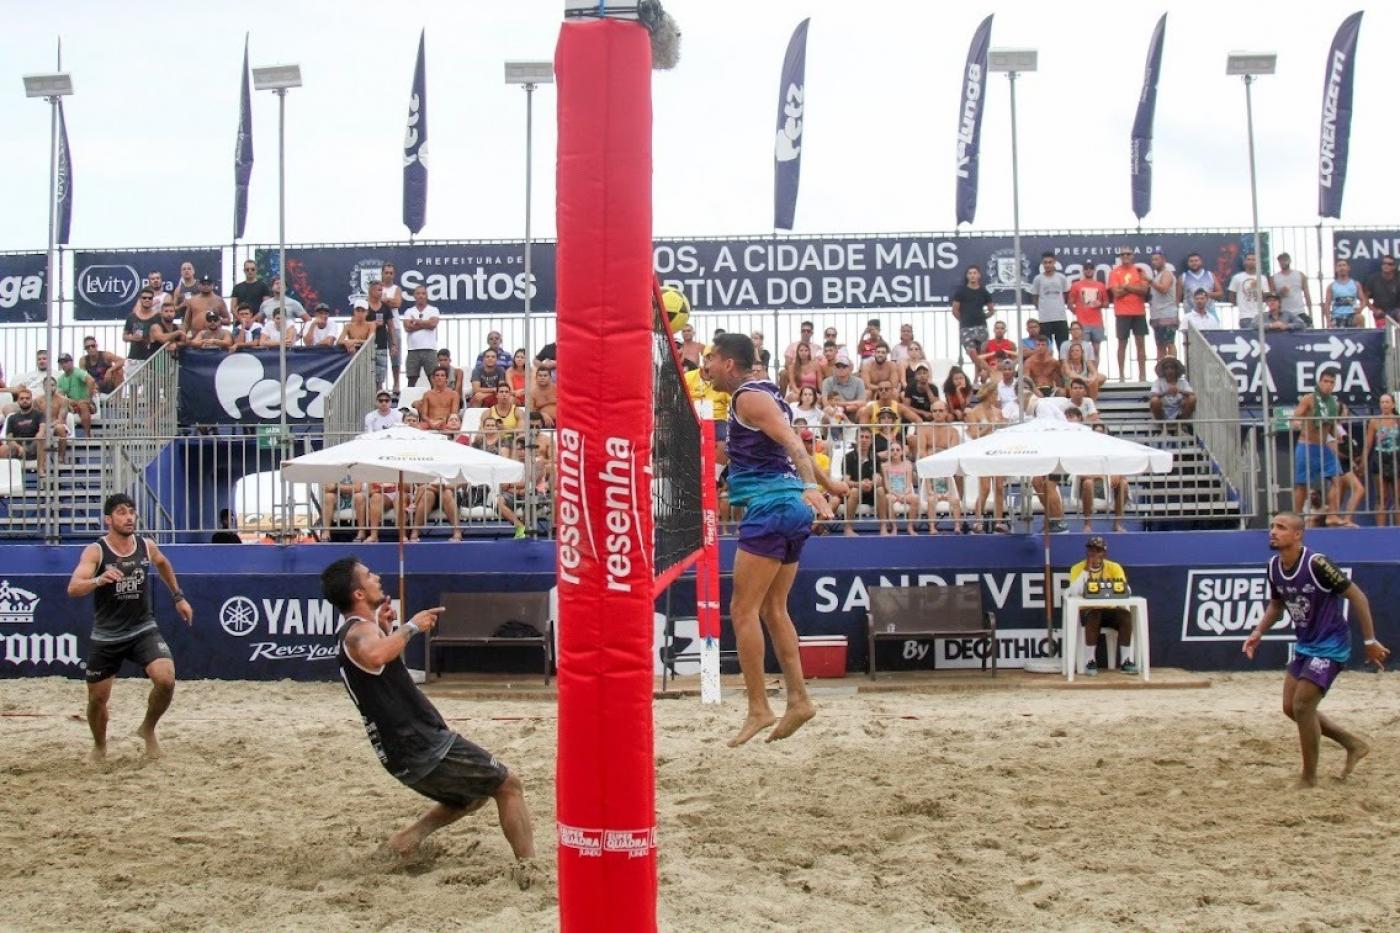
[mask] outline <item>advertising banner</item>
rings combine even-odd
[[[777,120],[775,150],[774,229],[792,230],[799,184],[805,102],[805,57],[807,33],[810,20],[805,18],[796,28],[790,40],[783,62]]]
[[[47,297],[45,287],[47,268],[47,256],[43,253],[0,254],[0,323],[25,322],[41,322],[46,319]]]
[[[179,280],[181,264],[188,262],[193,264],[196,276],[211,275],[216,283],[222,283],[222,250],[217,248],[190,248],[161,250],[74,251],[73,267],[76,271],[74,290],[74,315],[77,320],[124,320],[134,307],[139,290],[147,284],[150,273],[161,272],[164,291],[171,292]]]
[[[1295,404],[1300,397],[1313,391],[1322,372],[1331,370],[1337,373],[1336,395],[1350,406],[1374,405],[1375,396],[1384,389],[1385,332],[1373,329],[1341,329],[1267,334],[1267,354],[1261,353],[1258,335],[1253,331],[1205,331],[1201,333],[1222,358],[1235,377],[1241,404],[1259,404],[1261,400],[1260,384],[1267,370],[1271,398],[1279,404]],[[1261,365],[1267,355],[1267,366]]]
[[[187,349],[181,352],[179,375],[179,419],[181,425],[247,424],[280,423],[281,387],[277,377],[280,364],[278,349],[270,348],[235,352]],[[351,356],[338,348],[297,348],[287,349],[287,420],[293,424],[323,419],[326,396],[335,381],[351,360]]]
[[[977,265],[998,303],[1014,300],[1015,264],[1012,237],[912,235],[883,237],[752,238],[715,240],[665,239],[653,242],[655,271],[665,284],[683,290],[697,311],[807,310],[946,306],[970,265]],[[322,301],[344,316],[353,300],[364,296],[386,262],[394,263],[404,289],[426,285],[430,301],[444,314],[514,314],[522,311],[524,294],[523,242],[289,248],[288,279],[293,295],[309,308]],[[1022,236],[1022,279],[1027,289],[1043,252],[1053,252],[1071,279],[1079,276],[1086,262],[1101,268],[1113,265],[1120,245],[1136,249],[1144,269],[1153,250],[1162,250],[1172,268],[1184,268],[1187,254],[1197,251],[1224,282],[1241,270],[1248,235],[1205,232],[1189,234],[1099,234]],[[537,310],[555,309],[555,243],[536,242],[532,262],[532,304]],[[258,249],[255,257],[265,276],[274,271],[276,250]]]
[[[1151,208],[1152,176],[1152,142],[1157,88],[1160,75],[1164,36],[1167,14],[1163,13],[1156,25],[1150,41],[1142,88],[1130,139],[1131,163],[1131,195],[1134,214],[1140,220],[1146,217]]]
[[[1400,256],[1400,229],[1376,230],[1339,230],[1333,231],[1333,243],[1334,261],[1346,259],[1350,265],[1352,278],[1364,284],[1373,274],[1380,272],[1380,261],[1383,256]]]
[[[1326,62],[1319,145],[1319,213],[1321,217],[1340,218],[1349,151],[1356,49],[1363,12],[1356,12],[1343,21],[1334,37]]]
[[[957,224],[974,222],[977,205],[980,143],[980,132],[987,90],[988,55],[993,16],[989,14],[979,25],[970,44],[963,74],[957,130],[956,213]]]

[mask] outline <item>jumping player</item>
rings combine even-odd
[[[496,802],[501,827],[517,858],[512,875],[523,890],[531,884],[534,849],[531,821],[520,779],[489,753],[449,729],[438,711],[414,684],[401,656],[412,637],[433,628],[443,608],[426,609],[392,632],[395,613],[380,584],[380,578],[351,556],[332,562],[321,574],[323,594],[345,617],[339,633],[338,662],[341,677],[362,718],[376,755],[389,773],[411,789],[437,803],[412,825],[390,836],[387,845],[401,857],[409,857],[428,835],[479,809],[489,797]]]
[[[748,702],[746,721],[729,745],[736,748],[776,722],[766,741],[787,738],[815,715],[815,707],[806,694],[796,632],[786,606],[804,542],[810,534],[814,516],[826,519],[834,517],[822,489],[844,498],[846,486],[817,471],[792,425],[792,412],[776,385],[765,379],[750,379],[756,352],[750,337],[735,332],[716,336],[708,366],[710,380],[718,391],[730,393],[728,437],[728,487],[730,504],[747,506],[740,527],[734,566],[731,613]],[[787,705],[780,721],[768,703],[764,681],[764,639],[759,618],[771,636],[786,685]]]
[[[1381,668],[1390,651],[1376,639],[1369,603],[1364,593],[1325,556],[1301,545],[1305,526],[1299,514],[1282,511],[1269,524],[1269,547],[1277,553],[1268,564],[1271,599],[1263,618],[1244,643],[1243,652],[1252,660],[1263,635],[1288,611],[1295,626],[1297,643],[1284,680],[1283,713],[1298,724],[1303,765],[1298,787],[1315,787],[1321,735],[1339,743],[1348,752],[1340,777],[1344,780],[1371,749],[1367,743],[1318,712],[1318,705],[1350,657],[1350,633],[1342,602],[1348,601],[1360,624],[1368,661]]]
[[[115,676],[128,658],[143,669],[152,684],[145,717],[137,733],[144,741],[147,758],[161,757],[155,726],[171,703],[175,687],[175,670],[170,650],[159,632],[152,607],[151,567],[157,571],[170,592],[177,612],[187,625],[192,624],[193,610],[178,585],[173,567],[153,541],[135,535],[137,518],[134,500],[120,492],[106,498],[103,510],[107,534],[85,548],[66,589],[69,598],[81,598],[94,593],[94,618],[86,676],[88,698],[87,719],[95,743],[89,759],[95,763],[105,760],[109,701]]]

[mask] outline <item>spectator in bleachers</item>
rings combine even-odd
[[[123,331],[123,340],[129,344],[128,358],[137,361],[145,361],[161,348],[164,342],[161,317],[154,307],[154,290],[145,286],[138,294],[138,308],[127,316]]]
[[[1362,459],[1374,478],[1376,521],[1377,526],[1400,526],[1400,486],[1396,486],[1400,473],[1400,421],[1394,393],[1385,392],[1377,398],[1379,414],[1367,422]]]
[[[858,376],[852,375],[851,359],[843,352],[839,352],[835,363],[836,374],[824,379],[821,386],[821,393],[828,406],[840,408],[846,420],[853,421],[865,403],[867,396],[866,386]]]
[[[896,506],[902,505],[905,509],[906,531],[911,536],[915,534],[915,523],[920,517],[920,500],[914,466],[905,456],[904,443],[899,440],[892,440],[887,449],[887,458],[880,466],[881,483],[876,493],[879,505],[880,535],[897,535],[898,529]]]
[[[921,363],[927,366],[928,362],[921,343],[913,340],[906,349],[906,356],[901,362],[903,369],[903,376],[902,385],[907,386],[913,384],[915,380],[915,369]]]
[[[896,442],[903,442],[905,435],[905,431],[898,412],[894,407],[884,406],[877,409],[875,413],[875,422],[876,426],[873,439],[877,457],[882,463],[887,459],[889,446]]]
[[[1063,501],[1059,486],[1062,476],[1054,474],[1047,476],[1037,476],[1031,478],[1031,489],[1040,500],[1044,511],[1044,520],[1047,524],[1049,532],[1058,533],[1066,531],[1068,526],[1064,518]]]
[[[1023,387],[1017,383],[1016,363],[1008,358],[999,363],[1000,380],[994,384],[998,405],[1005,421],[1020,421],[1022,402],[1021,396]]]
[[[498,419],[488,411],[481,420],[478,433],[470,445],[485,452],[503,456],[507,455],[501,448],[503,437]]]
[[[860,376],[868,387],[886,382],[897,389],[903,386],[904,368],[890,358],[888,344],[882,340],[875,344],[871,358],[862,364]]]
[[[998,320],[993,326],[993,335],[982,347],[980,353],[973,357],[976,371],[986,379],[990,379],[994,370],[1003,359],[1015,359],[1018,352],[1017,348],[1006,336],[1006,323]]]
[[[161,306],[159,311],[160,323],[160,341],[174,352],[187,343],[189,336],[177,320],[176,311],[173,302],[167,302]]]
[[[57,391],[68,401],[71,410],[78,416],[84,435],[88,437],[92,436],[92,418],[95,413],[95,398],[98,393],[97,384],[90,374],[75,366],[72,355],[65,352],[58,357],[60,372],[56,382]]]
[[[367,342],[375,342],[376,338],[377,323],[369,318],[368,303],[363,300],[356,300],[352,306],[351,318],[341,329],[337,344],[353,355]],[[382,378],[376,352],[376,386],[382,386]]]
[[[972,440],[986,436],[994,431],[997,425],[1005,423],[999,393],[1002,382],[985,384],[978,392],[976,405],[968,410],[966,420],[968,435]],[[970,530],[974,533],[980,533],[983,529],[988,497],[994,491],[992,498],[995,532],[1008,534],[1010,527],[1004,522],[1005,482],[1004,477],[980,477],[978,481],[978,494]],[[999,364],[1004,368],[1011,364],[1011,375],[1014,380],[1014,365],[1008,359]],[[1011,394],[1014,401],[1014,386]]]
[[[232,321],[228,306],[222,297],[215,292],[213,278],[206,275],[199,279],[194,293],[185,298],[179,306],[183,314],[182,328],[190,338],[204,328],[208,313],[212,311],[218,315],[222,324],[229,325]]]
[[[1180,422],[1190,420],[1193,416],[1196,405],[1196,398],[1193,388],[1185,376],[1184,367],[1177,358],[1165,358],[1156,364],[1157,378],[1151,386],[1149,404],[1154,419],[1178,429]]]
[[[815,387],[808,385],[800,389],[795,400],[791,406],[794,420],[801,419],[811,426],[819,427],[827,420]]]
[[[916,433],[914,448],[916,457],[920,459],[954,447],[964,442],[968,435],[964,426],[952,423],[949,410],[944,402],[936,402],[932,411],[933,423],[921,426]],[[962,501],[965,479],[961,477],[940,477],[924,481],[922,490],[927,506],[930,534],[936,534],[937,507],[941,503],[948,503],[953,518],[955,533],[962,533]]]
[[[913,365],[913,377],[903,386],[902,403],[919,414],[921,420],[932,420],[932,405],[940,399],[939,388],[931,383],[931,370],[928,362],[920,361]]]
[[[942,395],[948,407],[950,418],[954,421],[960,422],[965,420],[967,409],[973,404],[974,392],[971,380],[960,366],[951,367],[942,387]]]
[[[918,411],[906,405],[899,399],[897,387],[887,382],[880,382],[873,386],[871,399],[861,410],[855,420],[859,424],[876,424],[881,413],[888,412],[892,414],[897,422],[919,423],[923,420]]]
[[[0,440],[0,459],[36,460],[39,477],[43,477],[46,472],[44,441],[46,437],[45,417],[41,408],[35,404],[32,390],[27,386],[20,386],[15,393],[16,409],[5,418],[3,436]]]
[[[796,356],[798,345],[807,344],[814,357],[816,352],[813,340],[814,326],[813,321],[802,321],[799,326],[799,337],[785,348],[783,356],[783,366],[785,370],[790,366]]]
[[[143,284],[154,291],[153,306],[158,313],[162,312],[168,303],[173,308],[175,304],[171,291],[164,283],[163,274],[160,270],[152,270],[147,276]],[[137,309],[133,307],[133,311]]]
[[[42,411],[48,433],[57,440],[57,456],[60,461],[66,459],[67,443],[70,436],[67,420],[71,407],[69,400],[58,390],[57,381],[53,376],[46,376],[42,384],[43,394],[36,400],[36,406]]]
[[[1096,398],[1106,379],[1098,370],[1096,365],[1085,357],[1086,341],[1078,341],[1072,340],[1066,344],[1061,363],[1061,376],[1064,384],[1068,386],[1076,379],[1083,381],[1089,398]]]
[[[404,368],[409,386],[417,385],[420,377],[430,377],[436,364],[436,355],[438,336],[439,310],[428,302],[428,293],[425,286],[419,285],[413,291],[413,304],[400,313],[407,350],[406,360]]]
[[[1309,489],[1318,489],[1325,504],[1328,525],[1339,524],[1341,483],[1335,481],[1342,471],[1336,449],[1337,445],[1339,421],[1348,415],[1347,407],[1334,393],[1336,382],[1336,369],[1327,369],[1318,374],[1315,392],[1302,396],[1295,410],[1289,426],[1299,434],[1294,453],[1294,476],[1293,497],[1294,511],[1301,515]]]
[[[1064,394],[1064,384],[1061,363],[1055,357],[1051,349],[1048,337],[1042,333],[1037,336],[1035,348],[1026,357],[1023,363],[1023,374],[1030,384],[1041,397]]]
[[[36,365],[35,369],[20,375],[11,385],[12,389],[22,386],[27,386],[35,396],[42,392],[43,379],[48,375],[49,359],[47,350],[37,350],[36,355]]]
[[[275,310],[285,303],[287,319],[296,325],[309,317],[304,305],[292,296],[283,296],[283,284],[280,276],[273,276],[270,281],[270,294],[261,304],[258,308],[258,317],[265,322],[270,320]]]
[[[326,303],[318,303],[313,310],[311,320],[303,327],[302,342],[306,347],[331,347],[336,345],[340,334],[340,327],[338,323],[331,321],[329,317],[330,309]]]
[[[1094,345],[1087,337],[1084,326],[1076,320],[1070,322],[1069,329],[1070,336],[1065,348],[1071,345],[1078,344],[1083,348],[1086,361],[1097,364],[1097,358]]]
[[[786,389],[786,397],[790,401],[796,397],[798,390],[805,386],[815,388],[820,386],[823,378],[820,364],[812,358],[812,344],[798,341],[793,359],[788,365],[785,379]]]
[[[237,324],[233,332],[233,346],[235,350],[256,348],[261,345],[263,328],[255,319],[252,311],[248,306],[244,305],[238,308],[236,314]]]
[[[1083,377],[1075,376],[1068,379],[1068,394],[1065,400],[1065,411],[1073,410],[1078,412],[1085,423],[1093,424],[1102,421],[1095,402],[1088,394],[1088,383]]]
[[[322,488],[322,517],[325,535],[322,540],[329,541],[331,528],[336,524],[339,513],[347,509],[352,511],[354,525],[357,529],[356,542],[364,541],[368,533],[367,523],[368,519],[367,509],[368,497],[363,489],[358,489],[346,476],[340,483],[328,484]],[[240,543],[235,534],[233,540],[222,539],[211,543]],[[221,528],[228,527],[221,522]]]
[[[525,421],[523,408],[515,405],[513,397],[508,391],[499,391],[496,395],[493,404],[488,408],[488,412],[497,422],[502,432],[512,432],[524,429]]]
[[[379,281],[382,286],[382,296],[385,303],[397,313],[403,311],[404,297],[401,287],[396,281],[396,265],[392,262],[384,262],[381,266]]]
[[[251,309],[260,309],[265,301],[272,293],[270,286],[258,277],[258,269],[254,260],[248,258],[243,265],[245,279],[233,286],[229,302],[236,309],[241,305],[245,305]]]
[[[1266,331],[1285,332],[1304,330],[1305,324],[1302,318],[1283,310],[1280,296],[1272,291],[1265,295],[1266,315],[1264,321],[1264,327]]]
[[[174,283],[172,294],[178,310],[183,313],[186,303],[198,293],[198,282],[193,264],[188,261],[181,263],[179,279]]]
[[[866,327],[862,334],[857,346],[859,359],[862,365],[874,357],[876,346],[883,342],[881,334],[881,323],[879,319],[868,319]]]
[[[1109,297],[1107,286],[1098,280],[1094,260],[1085,258],[1082,265],[1081,277],[1072,284],[1069,291],[1069,302],[1076,322],[1080,325],[1084,335],[1092,345],[1092,355],[1095,360],[1100,356],[1102,345],[1106,338],[1103,311],[1108,304]]]
[[[1243,272],[1237,273],[1231,278],[1228,287],[1229,301],[1237,307],[1239,315],[1239,325],[1241,329],[1253,329],[1256,325],[1257,317],[1265,311],[1263,295],[1272,288],[1266,277],[1257,271],[1257,260],[1254,252],[1245,256]]]
[[[384,387],[391,372],[393,377],[392,392],[397,397],[401,387],[400,378],[398,313],[394,305],[385,300],[383,282],[374,281],[369,284],[366,302],[368,320],[375,324],[374,332],[376,387]]]
[[[416,409],[410,408],[400,408],[399,411],[402,417],[402,424],[406,427],[410,427],[423,430],[421,419]]]
[[[460,412],[454,412],[448,416],[440,432],[450,440],[456,440],[462,436],[462,421]]]
[[[472,393],[470,407],[489,407],[495,404],[497,393],[507,389],[505,368],[499,364],[497,350],[489,348],[482,353],[481,360],[471,374]],[[508,390],[504,394],[509,395]]]
[[[755,330],[750,336],[755,348],[755,361],[756,367],[761,368],[764,374],[764,379],[771,378],[772,368],[771,370],[772,357],[771,352],[763,346],[764,336],[762,332]]]
[[[295,344],[298,334],[296,320],[288,320],[285,324],[281,307],[270,310],[270,320],[262,326],[259,345],[263,347],[276,347],[282,344],[289,346]]]
[[[535,369],[546,369],[551,375],[551,379],[555,378],[555,374],[557,370],[557,343],[551,341],[539,349],[534,357]]]
[[[218,528],[211,537],[210,544],[239,544],[243,543],[238,533],[232,529],[232,515],[229,508],[221,508],[218,515]],[[326,540],[330,540],[328,532]],[[362,521],[357,523],[363,525]]]
[[[896,344],[890,348],[890,358],[896,363],[908,366],[911,360],[910,353],[916,345],[913,324],[905,323],[900,325],[900,336]]]
[[[1219,316],[1214,303],[1225,300],[1224,290],[1213,272],[1206,268],[1199,252],[1191,252],[1187,258],[1187,268],[1178,279],[1177,289],[1179,302],[1184,306],[1191,305],[1196,291],[1203,291],[1207,297],[1206,312],[1219,324]]]
[[[678,354],[686,371],[691,371],[699,368],[703,354],[704,344],[695,339],[695,330],[693,325],[688,323],[682,327],[681,338],[678,342],[677,347]]]
[[[1221,325],[1217,318],[1210,313],[1210,298],[1204,288],[1198,288],[1191,294],[1190,307],[1183,318],[1183,329],[1192,328],[1202,331],[1217,330],[1221,329]]]
[[[381,298],[388,310],[388,315],[373,315],[384,319],[380,323],[388,329],[391,368],[395,395],[399,395],[401,383],[401,349],[405,344],[401,315],[405,304],[403,291],[396,281],[396,265],[391,262],[382,263],[379,281]]]
[[[1119,250],[1120,263],[1112,268],[1108,279],[1109,292],[1113,298],[1117,344],[1118,369],[1121,381],[1126,373],[1126,358],[1129,337],[1133,338],[1137,355],[1140,382],[1146,382],[1145,338],[1148,332],[1145,301],[1149,291],[1149,285],[1136,262],[1134,250],[1125,246]]]
[[[124,371],[125,359],[113,353],[100,350],[96,337],[88,336],[84,338],[84,355],[81,360],[81,368],[92,376],[100,392],[107,393],[114,391],[122,382]]]
[[[972,358],[980,352],[988,337],[988,320],[996,313],[991,294],[982,284],[981,268],[971,264],[964,273],[964,283],[954,291],[951,301],[951,312],[958,324],[960,345]]]
[[[557,390],[552,378],[550,370],[540,368],[535,370],[533,383],[530,389],[530,402],[532,411],[539,414],[542,424],[546,427],[552,427],[555,423],[557,412]]]
[[[1176,339],[1180,324],[1179,307],[1176,295],[1176,276],[1167,266],[1165,257],[1160,250],[1153,252],[1150,258],[1152,272],[1148,295],[1149,319],[1159,358],[1176,355]]]
[[[526,354],[524,349],[517,349],[513,355],[511,364],[506,373],[507,386],[511,393],[517,405],[523,405],[528,377],[528,372],[526,366]]]
[[[448,388],[457,393],[465,405],[467,401],[465,397],[465,388],[467,384],[463,370],[453,366],[450,349],[443,348],[438,350],[436,354],[436,366],[448,370]]]
[[[375,409],[366,414],[364,421],[364,429],[366,433],[378,431],[403,424],[403,418],[400,412],[392,407],[393,398],[387,390],[382,389],[377,392]]]
[[[911,455],[920,459],[957,445],[965,439],[964,426],[955,422],[945,400],[938,400],[932,403],[929,422],[916,426],[911,447]]]
[[[1028,318],[1025,323],[1027,333],[1021,338],[1019,352],[1022,358],[1028,357],[1039,349],[1043,334],[1039,320],[1035,318]]]
[[[869,427],[860,427],[857,436],[857,445],[845,454],[843,476],[848,486],[845,504],[846,526],[844,532],[847,536],[855,536],[854,523],[858,506],[864,505],[874,510],[877,505],[877,490],[879,486],[878,463],[874,446],[874,434]]]
[[[833,340],[828,340],[823,343],[820,356],[816,357],[820,370],[822,381],[835,374],[835,364],[840,349],[838,344]]]
[[[207,311],[205,315],[202,329],[194,332],[188,342],[192,347],[200,349],[216,349],[228,351],[233,348],[234,338],[232,333],[223,326],[219,313],[215,311]]]
[[[479,366],[484,362],[486,353],[491,350],[495,352],[498,362],[502,369],[506,368],[507,362],[507,355],[503,348],[503,337],[499,331],[493,330],[487,333],[487,347],[478,354],[475,365]]]
[[[1095,512],[1096,499],[1107,499],[1111,491],[1114,520],[1112,528],[1113,532],[1125,532],[1124,519],[1128,494],[1128,483],[1126,477],[1121,475],[1083,476],[1073,478],[1080,484],[1078,492],[1081,500],[1081,511],[1083,518],[1083,530],[1086,534],[1092,531],[1092,518]],[[1095,432],[1107,434],[1107,428],[1101,423],[1095,423],[1092,427]]]
[[[414,507],[412,529],[408,538],[409,542],[421,541],[421,530],[426,528],[430,514],[440,505],[447,525],[451,530],[451,541],[462,541],[462,533],[457,520],[457,511],[458,489],[456,485],[440,483],[425,483],[417,486],[414,491]]]
[[[430,388],[415,403],[422,423],[428,430],[442,430],[449,416],[459,411],[461,404],[460,396],[447,387],[448,372],[445,368],[439,367],[433,370],[430,377]],[[500,396],[510,402],[510,395],[501,392]]]
[[[1397,262],[1395,256],[1382,256],[1380,262],[1380,270],[1369,277],[1364,285],[1364,292],[1376,326],[1384,327],[1388,318],[1400,324],[1400,277],[1397,273]]]
[[[1068,340],[1068,308],[1066,300],[1070,287],[1067,277],[1058,270],[1054,253],[1044,252],[1041,261],[1041,270],[1031,282],[1031,290],[1042,330],[1057,350]]]
[[[1292,268],[1290,255],[1285,252],[1278,255],[1279,270],[1270,277],[1271,283],[1270,290],[1279,296],[1283,311],[1288,315],[1301,321],[1312,321],[1312,301],[1307,276],[1301,271]]]

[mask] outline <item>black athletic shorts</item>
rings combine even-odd
[[[493,795],[507,778],[508,770],[493,755],[457,734],[447,754],[435,769],[422,779],[414,782],[404,782],[407,786],[422,795],[451,807],[464,808]]]
[[[1144,315],[1135,315],[1133,316],[1116,316],[1115,321],[1116,336],[1118,340],[1125,340],[1131,335],[1146,337],[1149,330],[1147,319]]]
[[[122,642],[91,642],[85,678],[88,683],[95,684],[118,674],[124,660],[129,660],[143,671],[151,662],[161,659],[173,659],[173,655],[160,632],[153,629]]]

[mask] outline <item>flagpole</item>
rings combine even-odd
[[[63,330],[62,311],[64,298],[62,280],[63,272],[62,253],[56,242],[54,247],[55,257],[56,273],[50,282],[50,287],[57,290],[57,298],[54,311],[58,316],[56,324],[57,330],[56,341],[61,345],[63,338]],[[62,73],[61,35],[57,40],[56,70]],[[58,351],[51,345],[50,350],[51,356]],[[71,170],[67,173],[71,176]]]

